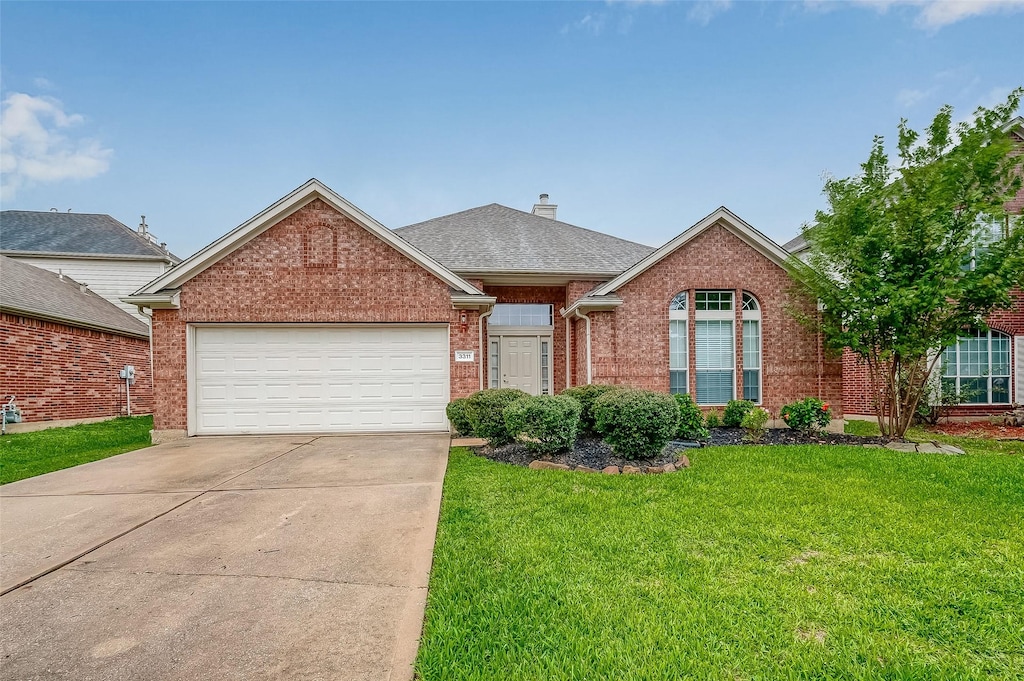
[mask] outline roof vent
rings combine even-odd
[[[149,231],[149,227],[146,223],[146,216],[141,214],[141,221],[138,227],[138,234],[148,241],[154,244],[158,244],[156,237]]]
[[[539,195],[539,203],[533,205],[532,214],[542,217],[548,218],[553,220],[556,219],[557,205],[548,203],[549,195],[545,193]]]

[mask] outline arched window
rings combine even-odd
[[[675,294],[669,305],[670,375],[670,393],[689,393],[688,370],[688,302],[686,291]]]
[[[735,309],[734,292],[730,290],[703,290],[695,292],[694,313],[696,400],[698,404],[723,405],[735,398],[735,370],[736,366],[735,343]]]
[[[309,227],[304,234],[304,245],[305,266],[310,267],[333,267],[337,265],[337,253],[335,232],[328,224],[316,224]]]
[[[957,343],[944,349],[942,359],[942,379],[944,391],[959,396],[961,402],[969,404],[1010,404],[1010,338],[1006,334],[992,330],[985,332],[975,330],[960,337]]]
[[[760,306],[757,300],[751,293],[743,291],[742,312],[743,336],[743,398],[757,403],[761,402],[762,395],[761,376],[762,353],[761,332],[760,327],[761,315]]]

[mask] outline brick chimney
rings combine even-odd
[[[556,218],[557,204],[548,204],[549,195],[545,193],[539,195],[539,203],[535,204],[531,212],[535,215],[555,220]]]

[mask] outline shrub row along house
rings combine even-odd
[[[119,299],[171,268],[180,260],[155,241],[143,222],[138,233],[108,215],[7,210],[0,213],[0,343],[0,391],[5,399],[14,394],[25,422],[101,419],[126,413],[130,391],[133,411],[145,413],[152,409],[152,377],[148,319]],[[135,384],[127,388],[119,373],[127,364],[136,368]]]
[[[151,312],[155,369],[154,440],[198,434],[316,432],[447,431],[447,401],[487,387],[515,387],[532,394],[554,394],[569,386],[593,383],[630,385],[665,392],[688,392],[707,408],[743,396],[773,411],[806,395],[823,398],[842,416],[842,361],[824,356],[820,339],[796,322],[786,308],[790,280],[783,266],[789,253],[727,209],[721,207],[657,249],[563,223],[545,194],[529,213],[492,204],[391,231],[314,178],[124,300]]]

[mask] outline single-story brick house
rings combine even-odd
[[[488,386],[513,386],[538,395],[585,383],[609,383],[694,394],[703,406],[721,405],[735,397],[748,397],[776,412],[784,404],[809,395],[826,399],[841,416],[841,362],[824,357],[819,338],[796,322],[784,308],[790,281],[782,265],[788,253],[727,209],[719,208],[657,249],[560,222],[545,195],[530,213],[493,204],[390,231],[315,178],[125,299],[151,311],[155,369],[155,439],[201,434],[314,432],[447,431],[446,403]]]
[[[14,394],[25,422],[78,421],[108,418],[127,413],[129,395],[133,413],[149,413],[152,407],[152,382],[148,325],[109,302],[92,290],[68,277],[4,256],[0,256],[0,391],[4,400]],[[135,383],[127,388],[119,374],[126,364],[136,368]]]

